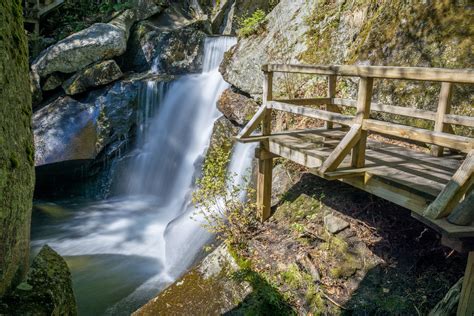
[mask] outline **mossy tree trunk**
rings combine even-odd
[[[24,275],[27,269],[28,261],[30,225],[32,198],[34,183],[34,151],[31,127],[31,96],[28,72],[28,55],[26,38],[23,28],[23,22],[21,0],[1,0],[0,5],[0,296],[17,283]]]

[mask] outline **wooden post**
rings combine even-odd
[[[468,316],[474,315],[474,251],[470,251],[469,254],[466,268],[462,287],[460,299],[458,306],[457,312],[457,316]]]
[[[372,94],[373,86],[373,78],[367,77],[361,77],[359,83],[357,106],[357,112],[354,121],[355,124],[362,124],[365,119],[369,118],[370,112],[370,106]],[[362,130],[359,140],[352,150],[352,166],[355,168],[360,168],[364,167],[365,163],[365,155],[367,136],[367,131]]]
[[[474,179],[473,175],[474,171],[474,149],[469,152],[469,153],[464,161],[459,168],[434,201],[428,206],[423,215],[435,219],[442,218],[448,216],[466,192],[474,183]]]
[[[336,94],[336,86],[337,76],[333,75],[329,75],[328,78],[328,88],[327,97],[333,99],[331,98],[335,98]],[[326,104],[326,110],[333,112],[340,112],[338,107],[336,105],[332,104],[328,104],[327,106]],[[334,128],[333,127],[333,122],[331,122],[325,121],[325,128],[330,129]]]
[[[261,155],[259,158],[258,167],[257,194],[257,206],[259,210],[259,217],[262,222],[268,219],[271,214],[271,202],[272,180],[273,158],[264,159]],[[264,72],[263,93],[262,103],[266,106],[268,101],[272,101],[273,72]],[[271,135],[271,108],[267,107],[265,110],[264,116],[262,122],[262,136]],[[269,151],[269,140],[260,141],[260,147],[265,151]]]
[[[442,82],[441,89],[439,97],[438,105],[435,122],[434,131],[441,132],[448,132],[449,125],[444,123],[445,114],[449,114],[451,107],[452,83],[446,82]],[[440,146],[433,145],[431,148],[431,154],[434,156],[441,157],[443,154],[444,148]]]
[[[462,202],[455,207],[453,211],[448,217],[448,221],[453,224],[458,225],[466,226],[471,224],[474,220],[474,191],[469,191],[471,192],[466,193],[466,196]]]

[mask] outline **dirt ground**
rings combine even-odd
[[[327,181],[307,173],[296,173],[294,184],[274,209],[274,215],[254,233],[246,248],[240,251],[239,255],[252,263],[252,270],[258,273],[283,295],[284,299],[300,314],[332,315],[426,315],[457,281],[463,274],[467,257],[440,245],[440,236],[410,216],[409,211],[394,204],[337,181]],[[336,221],[336,230],[330,233],[324,219]]]

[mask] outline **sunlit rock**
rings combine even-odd
[[[217,106],[219,110],[223,113],[226,118],[238,125],[242,126],[246,124],[252,117],[258,109],[258,104],[252,99],[241,94],[235,92],[229,88],[222,94],[218,101]]]
[[[73,76],[62,85],[67,95],[72,95],[84,92],[91,88],[92,88],[107,84],[116,80],[123,76],[122,72],[117,64],[113,59],[106,61],[94,64],[80,71]]]

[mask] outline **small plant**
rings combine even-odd
[[[209,150],[210,151],[204,164],[202,177],[196,181],[197,187],[193,194],[193,201],[197,210],[193,216],[195,220],[202,221],[203,226],[209,231],[216,234],[218,238],[231,245],[238,246],[245,244],[249,232],[254,228],[257,223],[256,214],[256,205],[252,202],[255,190],[247,185],[248,181],[248,176],[241,182],[237,182],[238,175],[228,173],[227,168],[230,158],[230,150],[224,146],[215,146]]]
[[[248,37],[252,35],[260,32],[264,29],[266,13],[262,10],[258,8],[251,16],[245,17],[239,21],[239,28],[237,34],[241,37]]]

